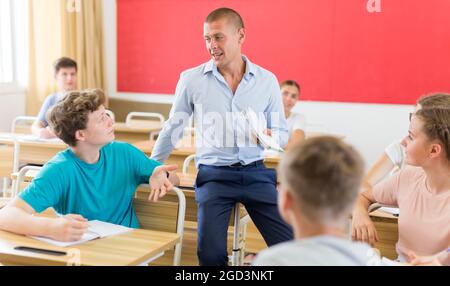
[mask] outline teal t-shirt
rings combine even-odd
[[[60,152],[48,162],[25,190],[18,195],[38,213],[50,207],[54,208],[59,214],[79,214],[89,220],[99,220],[134,228],[138,228],[139,224],[133,208],[133,198],[138,184],[147,183],[155,167],[161,165],[156,161],[150,159],[142,152],[130,144],[121,142],[113,142],[101,148],[98,162],[89,164],[79,159],[70,149]]]

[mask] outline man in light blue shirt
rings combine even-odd
[[[80,239],[88,227],[87,220],[99,220],[135,228],[140,227],[133,206],[134,194],[138,185],[144,183],[150,183],[151,193],[149,199],[156,200],[155,195],[161,197],[178,182],[176,174],[168,175],[168,171],[176,170],[176,166],[162,166],[128,143],[114,142],[114,132],[112,119],[106,115],[104,106],[105,98],[102,90],[70,91],[64,99],[55,105],[50,113],[49,122],[58,137],[69,145],[68,149],[59,153],[46,164],[29,186],[0,211],[0,229],[20,234],[48,237],[60,241],[75,241]],[[58,213],[66,216],[58,218],[49,218],[32,215],[41,212],[52,206]]]
[[[282,147],[287,143],[288,133],[278,81],[272,73],[252,63],[241,52],[241,47],[245,39],[245,29],[240,15],[232,9],[220,8],[210,13],[204,24],[204,37],[208,51],[212,59],[206,63],[182,73],[175,92],[175,99],[170,116],[158,138],[151,157],[160,162],[164,162],[182,135],[182,130],[193,113],[196,131],[196,164],[199,170],[196,182],[196,198],[198,205],[198,254],[200,265],[226,265],[228,260],[227,253],[227,229],[231,211],[236,202],[243,203],[269,246],[293,238],[292,229],[282,221],[277,210],[276,174],[274,170],[265,168],[263,161],[263,149],[253,137],[250,126],[246,122],[241,112],[250,108],[258,114],[260,127],[273,136]]]

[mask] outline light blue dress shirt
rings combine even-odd
[[[243,56],[246,66],[245,73],[234,94],[212,60],[204,64],[181,73],[175,92],[175,99],[169,116],[159,136],[152,153],[151,158],[160,162],[165,161],[183,134],[183,130],[189,121],[189,117],[193,114],[196,134],[196,165],[202,164],[206,165],[225,166],[240,162],[246,164],[263,159],[263,148],[256,143],[249,126],[241,112],[249,107],[258,114],[260,128],[272,129],[272,135],[282,147],[286,144],[288,139],[288,130],[283,108],[281,94],[277,78],[274,74],[250,62],[247,57]]]

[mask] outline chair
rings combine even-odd
[[[8,191],[10,184],[10,178],[9,180],[11,174],[14,170],[14,147],[10,144],[1,144],[4,143],[10,143],[8,142],[2,142],[0,139],[0,178],[4,178],[3,179],[0,202],[0,207],[4,206],[10,199]]]
[[[133,202],[136,215],[142,228],[147,229],[169,232],[176,232],[180,237],[180,241],[176,244],[174,252],[173,263],[174,266],[179,266],[181,261],[182,242],[184,231],[184,225],[186,209],[186,199],[184,193],[178,188],[174,186],[173,190],[176,194],[178,198],[178,203],[171,202],[162,200],[155,203],[155,202],[148,201],[147,197],[148,193],[135,192],[135,197]],[[142,189],[143,188],[149,190],[150,186],[147,184],[141,184],[138,188]]]
[[[27,116],[17,116],[13,121],[11,127],[11,132],[14,133],[18,133],[31,134],[31,126],[37,119],[37,117]]]
[[[13,178],[12,197],[14,197],[18,195],[23,188],[24,187],[24,183],[26,184],[32,181],[37,174],[42,168],[41,166],[31,166],[27,165],[22,168],[17,172],[12,173],[11,176]]]
[[[233,210],[234,231],[233,236],[233,241],[232,254],[230,258],[232,266],[238,266],[242,265],[244,257],[246,230],[247,223],[250,221],[250,217],[247,213],[245,216],[241,217],[241,203],[236,203]],[[187,156],[184,162],[182,168],[182,172],[184,175],[188,175],[188,168],[191,161],[195,158],[195,154]]]
[[[115,122],[115,116],[114,114],[111,110],[105,109],[105,113],[112,119],[113,123]]]

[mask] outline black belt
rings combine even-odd
[[[257,167],[259,165],[263,164],[263,160],[257,160],[259,161],[255,161],[245,165],[240,162],[229,165],[229,167]]]

